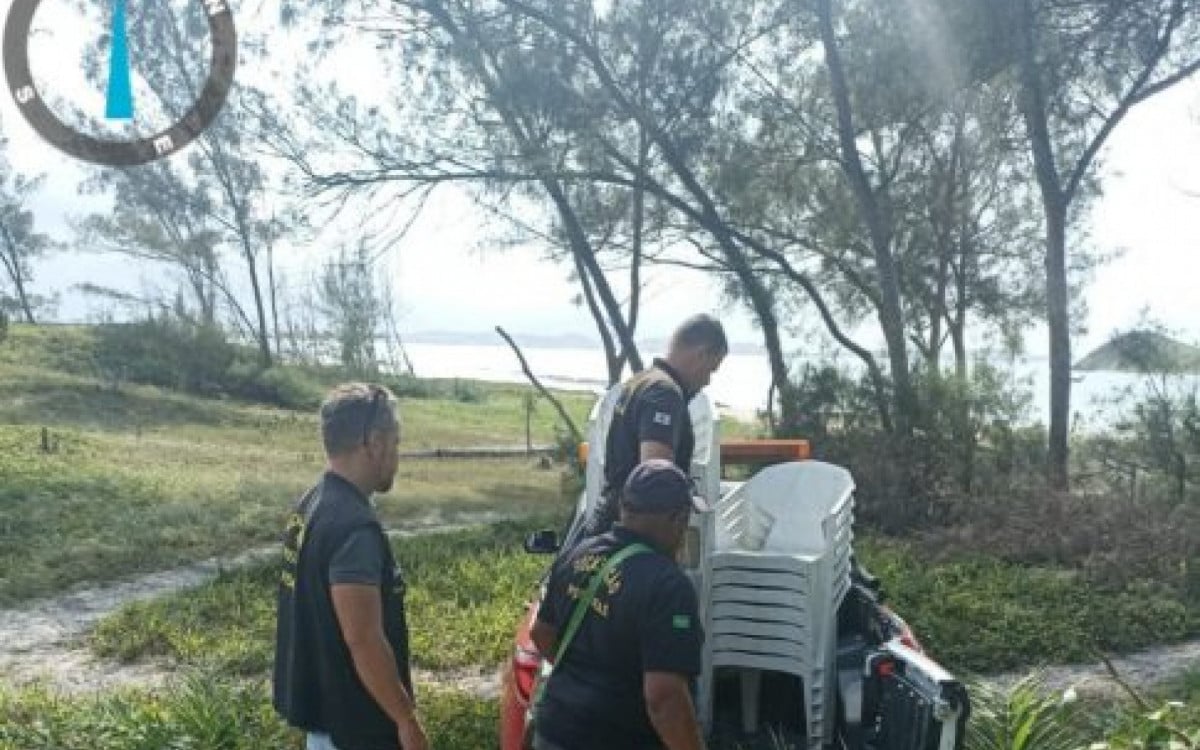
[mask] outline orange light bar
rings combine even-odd
[[[811,444],[806,440],[759,439],[721,442],[721,460],[723,464],[750,464],[806,460],[811,458]],[[587,464],[589,453],[589,444],[585,441],[577,445],[577,459],[582,466]]]
[[[726,465],[741,464],[754,464],[806,460],[811,458],[811,446],[808,440],[791,440],[763,439],[761,440],[748,440],[730,441],[721,443],[721,462]]]

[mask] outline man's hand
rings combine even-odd
[[[405,720],[398,724],[398,737],[402,750],[430,750],[430,744],[424,729],[414,714]]]

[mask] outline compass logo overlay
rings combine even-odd
[[[179,120],[163,130],[137,140],[116,140],[96,137],[67,125],[50,109],[34,84],[29,61],[29,41],[34,15],[41,0],[13,0],[3,32],[3,63],[8,87],[23,116],[44,140],[75,158],[104,166],[135,166],[166,157],[181,149],[212,123],[222,108],[233,83],[237,57],[237,37],[228,0],[192,0],[203,4],[211,40],[211,58],[208,75],[196,100]],[[113,0],[113,10],[105,117],[110,120],[131,120],[134,109],[125,21],[126,0]]]

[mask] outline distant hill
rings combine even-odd
[[[1193,346],[1152,331],[1134,331],[1118,336],[1081,359],[1075,364],[1074,369],[1080,371],[1116,371],[1120,372],[1165,371],[1200,373],[1200,347]]]

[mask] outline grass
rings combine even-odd
[[[158,694],[141,691],[122,691],[100,696],[68,698],[36,687],[17,690],[0,689],[0,750],[301,750],[304,745],[301,735],[285,726],[273,712],[267,687],[262,683],[243,683],[208,674],[197,674]],[[417,692],[421,712],[433,746],[447,750],[479,750],[495,746],[496,702],[418,685]]]
[[[141,437],[81,431],[54,432],[55,452],[43,453],[38,430],[28,426],[0,426],[0,601],[1,605],[84,582],[103,581],[135,572],[160,569],[213,555],[232,553],[277,539],[285,513],[297,495],[319,475],[322,463],[314,452],[291,452],[272,439],[248,444],[231,433],[228,440],[192,440],[176,435]],[[393,523],[435,512],[449,514],[479,510],[498,510],[515,514],[550,510],[561,504],[560,473],[535,469],[528,460],[403,461],[393,491],[379,501],[383,517]]]
[[[869,538],[856,540],[856,551],[870,570],[881,578],[894,608],[913,626],[926,649],[952,671],[992,673],[1053,663],[1092,662],[1098,650],[1108,653],[1127,652],[1155,644],[1182,640],[1200,634],[1200,600],[1182,598],[1173,590],[1142,581],[1122,586],[1103,587],[1084,582],[1076,570],[1011,563],[979,555],[967,560],[931,561],[924,559],[914,543]]]
[[[300,750],[304,744],[298,734],[285,727],[272,712],[265,684],[239,682],[201,672],[158,695],[131,690],[95,697],[67,698],[36,687],[17,690],[0,689],[0,750],[160,750],[167,747],[200,750]],[[1089,707],[1063,705],[1059,699],[1040,690],[1035,681],[1027,681],[1008,691],[978,691],[965,750],[1076,750],[1099,746],[1109,750],[1194,750],[1200,743],[1200,703],[1192,696],[1175,704],[1155,703],[1145,710],[1132,705]],[[434,747],[444,750],[479,750],[496,747],[496,702],[418,685],[419,704]]]
[[[0,607],[72,587],[244,550],[276,539],[284,515],[296,496],[318,476],[322,466],[316,414],[224,399],[210,399],[145,385],[106,386],[93,375],[91,330],[80,327],[34,327],[17,325],[0,347]],[[435,512],[448,514],[487,509],[515,514],[554,511],[562,500],[560,473],[537,470],[525,459],[469,461],[403,460],[394,490],[380,503],[384,519],[394,523]],[[514,445],[524,443],[526,386],[456,382],[412,381],[405,386],[422,397],[400,398],[405,430],[401,450],[454,446]],[[538,444],[556,440],[556,416],[550,406],[540,402],[533,414],[532,439]],[[592,398],[584,393],[559,393],[578,424],[584,423]],[[338,378],[335,372],[296,368],[297,376],[330,382]],[[742,435],[753,427],[728,420],[724,429]]]
[[[285,513],[297,495],[318,476],[322,465],[315,414],[222,399],[207,399],[147,386],[128,385],[114,391],[87,375],[87,329],[15,327],[0,348],[0,607],[78,584],[96,582],[243,550],[276,539]],[[403,460],[394,491],[380,501],[384,519],[394,523],[435,512],[444,514],[486,509],[517,514],[554,510],[561,501],[560,473],[533,469],[531,461],[520,459],[464,461]],[[524,442],[523,391],[519,386],[473,385],[480,400],[402,399],[405,432],[402,448],[510,444]],[[541,443],[554,441],[553,410],[543,407],[535,411],[534,440]],[[564,395],[572,411],[581,419],[590,404],[590,396]]]
[[[548,559],[526,554],[519,545],[526,532],[539,524],[506,522],[476,529],[399,540],[393,544],[409,585],[408,607],[414,665],[434,670],[497,665],[510,653],[513,629]],[[157,656],[190,666],[247,676],[263,674],[271,665],[275,616],[274,604],[277,570],[273,565],[232,572],[207,585],[148,602],[128,605],[99,623],[91,637],[91,646],[98,654],[128,660]]]
[[[1200,606],[1169,599],[1150,589],[1103,590],[1078,585],[1070,572],[982,560],[926,563],[906,544],[869,540],[858,543],[859,552],[868,566],[881,577],[897,610],[912,624],[928,650],[953,671],[992,673],[1067,661],[1092,661],[1096,647],[1119,653],[1200,633]],[[546,560],[525,555],[518,546],[524,533],[537,524],[504,523],[481,529],[398,541],[395,547],[410,582],[410,618],[414,640],[414,659],[421,667],[439,669],[496,664],[507,655],[513,626]],[[274,570],[261,568],[235,572],[198,589],[146,603],[130,605],[100,623],[92,635],[92,647],[102,655],[132,660],[153,656],[166,657],[190,665],[254,675],[269,666],[273,622]]]

